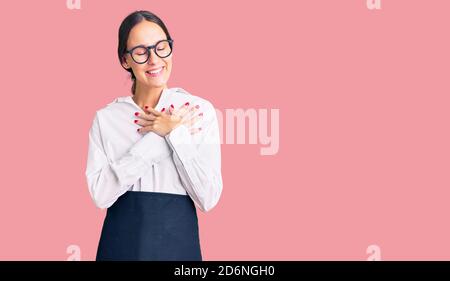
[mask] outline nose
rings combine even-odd
[[[159,59],[160,58],[156,55],[155,50],[153,47],[152,49],[150,49],[149,55],[148,64],[155,64]]]

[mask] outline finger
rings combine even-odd
[[[177,115],[175,116],[183,117],[186,113],[188,109],[189,105],[189,102],[187,102],[179,108],[173,111],[172,115]]]
[[[182,106],[180,107],[177,113],[180,116],[185,116],[187,112],[188,114],[189,110],[189,102],[187,102]]]
[[[172,103],[169,108],[169,114],[172,115],[173,115],[174,109],[174,107]]]
[[[150,113],[156,116],[160,116],[161,114],[162,113],[158,111],[151,107],[147,106],[143,107]]]
[[[150,121],[142,119],[136,119],[135,118],[134,123],[141,126],[146,126],[153,125],[154,121]]]
[[[203,113],[200,113],[200,114],[193,117],[187,120],[186,123],[187,124],[190,126],[192,126],[198,121],[203,118]]]
[[[194,105],[196,106],[189,106],[189,107],[185,115],[184,114],[184,118],[191,118],[197,115],[197,111],[198,113],[200,106],[198,105]]]
[[[143,134],[147,133],[151,131],[153,131],[153,125],[148,126],[142,127],[137,129],[137,132]]]
[[[203,129],[200,127],[198,128],[190,128],[190,132],[192,135],[197,133],[201,131]]]
[[[197,113],[199,106],[192,106],[187,109],[189,110],[185,112],[184,115],[178,116],[181,120],[180,122],[187,125],[191,126],[199,119],[194,117],[198,116],[197,115]],[[193,119],[194,118],[196,119]]]
[[[138,117],[144,120],[151,121],[153,121],[157,119],[157,116],[155,116],[151,114],[142,114],[139,116]]]
[[[135,112],[135,116],[137,116],[139,118],[150,121],[157,119],[155,118],[157,117],[150,114],[147,114],[143,113]]]

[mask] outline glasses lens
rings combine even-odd
[[[158,43],[155,48],[155,52],[158,56],[162,58],[166,57],[170,55],[172,50],[171,51],[171,47],[168,41],[162,41]]]
[[[139,47],[135,49],[134,49],[132,53],[132,56],[135,61],[135,62],[139,63],[143,63],[147,61],[149,53],[147,48],[143,47]]]

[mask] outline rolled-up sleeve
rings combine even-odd
[[[210,211],[218,202],[222,192],[223,186],[221,171],[221,155],[220,138],[218,122],[215,110],[211,103],[207,102],[204,107],[202,120],[196,122],[200,123],[201,130],[193,135],[190,132],[189,128],[185,125],[180,125],[171,131],[165,138],[173,152],[173,159],[182,183],[186,191],[200,209],[204,212]]]

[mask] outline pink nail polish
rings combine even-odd
[[[138,128],[137,131],[138,133],[140,130],[140,128]]]
[[[135,116],[138,116],[139,114],[139,112],[135,112]]]
[[[199,109],[201,107],[198,105],[196,105],[195,108]]]
[[[173,104],[172,103],[170,107],[173,108],[174,108]]]
[[[185,106],[188,106],[189,104],[189,102],[187,102],[186,101]]]
[[[143,107],[146,109],[149,107],[147,106]]]
[[[162,108],[161,112],[164,112],[165,110],[165,108]]]
[[[200,113],[197,115],[202,116],[203,116],[203,113]]]

